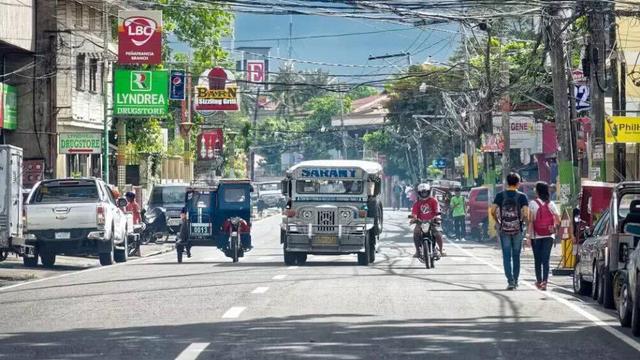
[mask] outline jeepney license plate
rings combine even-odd
[[[169,220],[168,218],[167,225],[170,226],[179,226],[181,222],[181,219],[179,218],[170,218]]]
[[[191,224],[191,234],[197,236],[201,236],[210,235],[211,233],[211,228],[210,224],[202,223],[195,223]]]
[[[70,239],[70,233],[68,232],[56,232],[55,235],[55,239],[59,240],[62,239]]]
[[[318,236],[313,240],[314,245],[322,245],[333,246],[337,244],[337,237],[335,236]]]

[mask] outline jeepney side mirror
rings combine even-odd
[[[289,181],[287,180],[282,180],[281,183],[281,192],[285,197],[289,196]]]

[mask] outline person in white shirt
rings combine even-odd
[[[528,234],[534,255],[534,262],[536,278],[536,287],[541,290],[546,291],[549,272],[550,253],[554,242],[557,229],[560,222],[560,213],[557,207],[550,199],[549,185],[545,182],[538,182],[535,187],[536,199],[529,202],[529,219]]]

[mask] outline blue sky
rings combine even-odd
[[[411,52],[413,64],[424,62],[431,55],[433,61],[446,61],[457,45],[459,38],[456,33],[457,25],[453,24],[432,25],[427,29],[412,28],[405,25],[366,20],[316,16],[293,16],[293,37],[299,37],[313,35],[322,35],[382,31],[394,29],[407,29],[403,31],[395,31],[353,36],[294,40],[292,58],[310,61],[337,64],[364,65],[373,67],[349,67],[323,66],[312,64],[296,63],[296,68],[322,68],[333,74],[348,74],[395,73],[399,71],[398,67],[405,67],[408,61],[404,58],[368,61],[368,56]],[[271,46],[271,56],[287,58],[288,54],[289,16],[242,14],[237,14],[235,28],[236,47],[243,46]],[[243,40],[253,40],[261,38],[284,38],[280,41],[248,42]],[[278,60],[272,59],[271,71],[277,71]]]

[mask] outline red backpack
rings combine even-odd
[[[535,200],[538,205],[538,207],[533,225],[535,234],[541,236],[549,236],[555,233],[555,221],[554,216],[549,207],[549,202],[542,203],[538,198]]]

